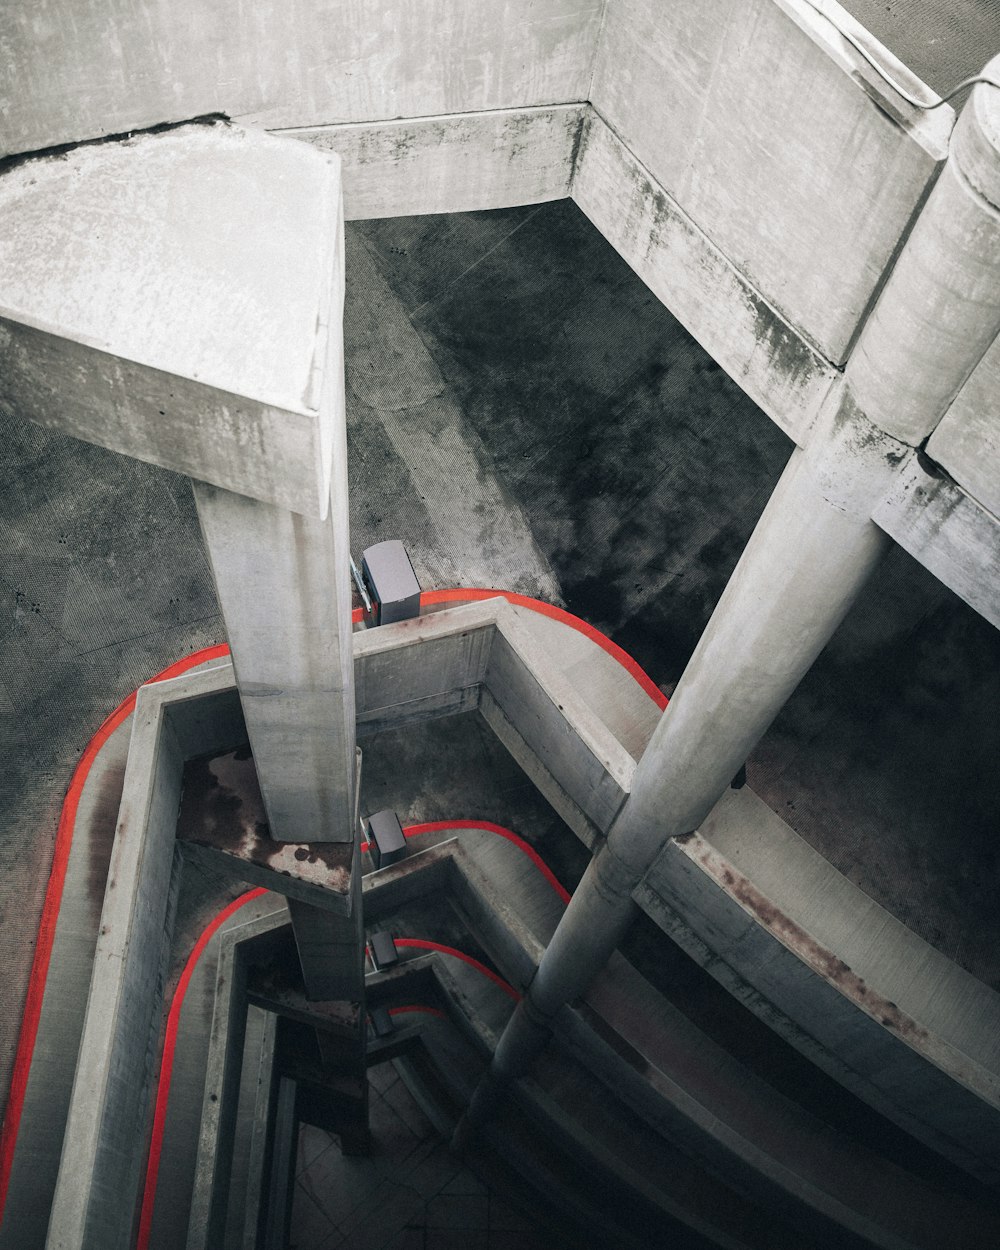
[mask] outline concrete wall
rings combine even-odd
[[[122,799],[96,949],[88,1004],[49,1227],[47,1245],[109,1249],[128,1244],[142,1157],[135,1145],[142,1132],[158,1022],[155,1017],[162,990],[164,939],[170,933],[176,884],[174,837],[184,757],[199,751],[213,752],[240,733],[236,702],[232,696],[232,670],[228,664],[143,688],[137,699]],[[169,712],[172,700],[182,706],[175,729]],[[184,706],[190,699],[201,702],[196,712]]]
[[[911,932],[832,867],[747,789],[725,795],[695,835],[670,841],[634,895],[648,915],[731,992],[796,1047],[879,1112],[989,1184],[997,1183],[996,1136],[1000,1113],[1000,1045],[997,1034],[1000,997]]]
[[[670,311],[783,431],[800,445],[805,442],[810,426],[837,372],[761,294],[703,228],[678,205],[602,117],[591,110],[576,165],[572,194],[579,207]]]
[[[290,129],[282,133],[339,155],[347,172],[344,185],[345,216],[348,220],[509,207],[569,196],[576,154],[588,108],[583,102],[558,105],[406,119],[392,121]]]
[[[25,151],[219,111],[268,127],[307,126],[545,105],[586,99],[594,43],[603,0],[469,0],[340,0],[336,3],[223,0],[148,0],[136,6],[99,0],[38,0],[0,6],[0,37],[5,69],[0,89],[0,154]]]
[[[899,125],[837,61],[839,40],[807,4],[766,0],[680,0],[665,6],[657,0],[616,0],[608,8],[597,56],[590,100],[600,114],[667,193],[784,317],[833,362],[842,362],[888,263],[946,149],[947,119]]]

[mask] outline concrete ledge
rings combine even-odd
[[[656,1130],[768,1208],[785,1212],[799,1228],[828,1238],[846,1234],[859,1237],[866,1245],[889,1247],[989,1246],[997,1231],[983,1227],[983,1212],[962,1199],[928,1192],[926,1184],[813,1117],[775,1091],[705,1035],[648,984],[622,957],[615,955],[580,1007],[563,1012],[561,1040],[610,1089]]]
[[[543,202],[568,196],[580,130],[589,107],[585,102],[548,106],[283,130],[278,133],[340,156],[344,172],[346,220],[494,209]]]
[[[745,790],[726,796],[700,833],[669,843],[634,897],[657,924],[740,1000],[800,1051],[882,1114],[987,1184],[1000,1181],[1000,1159],[995,1148],[1000,1127],[1000,1081],[997,1040],[1000,1035],[1000,998],[885,913],[792,832],[751,793]]]

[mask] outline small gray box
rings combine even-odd
[[[371,1013],[371,1032],[376,1039],[391,1035],[394,1031],[394,1025],[388,1010],[385,1006],[373,1009]]]
[[[387,540],[365,549],[362,555],[362,575],[372,601],[372,612],[368,624],[382,625],[419,616],[420,587],[403,544],[400,540]]]
[[[369,944],[371,960],[376,970],[382,970],[397,963],[399,958],[394,939],[390,933],[382,931],[373,934]]]
[[[406,855],[406,843],[400,823],[393,809],[385,809],[369,817],[367,823],[367,841],[376,869],[391,865]]]

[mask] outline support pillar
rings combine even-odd
[[[200,482],[194,482],[195,499],[229,639],[238,686],[272,838],[295,842],[350,842],[353,836],[355,745],[347,493],[346,482],[334,482],[333,501],[323,521]]]
[[[891,542],[869,518],[901,465],[930,434],[1000,328],[1000,89],[982,84],[975,89],[958,123],[947,161],[848,363],[843,383],[832,395],[806,450],[795,450],[635,772],[631,793],[557,927],[528,991],[514,1012],[454,1139],[458,1147],[491,1111],[507,1084],[525,1072],[547,1041],[559,1008],[582,995],[621,941],[637,912],[631,894],[668,839],[696,830],[835,630]],[[998,77],[1000,56],[984,72]]]
[[[504,1085],[523,1073],[546,1042],[557,1010],[581,995],[622,940],[637,912],[631,893],[668,839],[693,831],[707,815],[758,740],[825,645],[890,544],[872,521],[846,512],[827,498],[816,467],[802,450],[794,452],[638,766],[628,800],[610,830],[605,845],[590,864],[550,942],[531,985],[502,1036],[489,1075],[477,1091],[455,1141],[461,1146],[470,1127],[487,1117]]]

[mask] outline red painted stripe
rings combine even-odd
[[[509,829],[486,821],[464,820],[449,821],[433,822],[408,826],[403,829],[404,837],[408,839],[425,833],[465,828],[478,829],[496,834],[510,841],[529,857],[537,866],[563,902],[569,904],[570,893],[565,889],[539,855],[529,844]],[[363,854],[370,850],[370,843],[362,841],[359,848]]]
[[[403,938],[397,937],[393,939],[397,946],[436,951],[458,958],[469,965],[495,983],[510,997],[516,1002],[520,1001],[521,995],[506,981],[473,957],[455,948],[428,940],[412,938]]]
[[[6,1109],[0,1135],[0,1222],[3,1217],[27,1086],[36,1040],[80,798],[94,761],[112,735],[134,710],[137,692],[132,692],[106,719],[87,745],[74,771],[62,808],[56,835],[51,868],[40,920]],[[150,680],[155,682],[175,677],[204,662],[229,654],[228,646],[223,644],[201,650],[171,665]]]
[[[442,1019],[447,1019],[446,1013],[438,1008],[427,1005],[415,1004],[392,1007],[388,1009],[388,1014],[392,1016],[409,1013],[426,1013]]]
[[[50,960],[80,797],[93,762],[112,734],[134,710],[136,694],[132,693],[114,710],[90,741],[75,771],[62,809],[31,972],[6,1112],[0,1134],[0,1217],[2,1221]],[[594,627],[565,610],[517,593],[490,589],[458,588],[421,593],[421,605],[475,601],[497,597],[547,616],[581,632],[620,663],[662,710],[668,700],[634,659]],[[140,1250],[144,1250],[148,1238],[165,1115],[166,1097],[158,1091],[149,1164],[140,1225]],[[530,857],[565,903],[569,895],[534,850],[509,829],[480,822],[440,822],[407,830],[406,837],[438,827],[480,827],[507,838]],[[205,944],[224,920],[259,891],[251,891],[212,920],[193,950],[179,984],[169,1011],[179,1014],[190,975]],[[227,644],[201,650],[173,664],[150,680],[167,680],[210,660],[230,655]],[[476,967],[516,999],[520,997],[513,988],[471,957],[450,948],[424,944],[451,953]],[[169,1047],[165,1038],[160,1083],[169,1090],[176,1026]],[[360,623],[363,615],[361,608],[352,610],[352,623]],[[418,940],[399,939],[399,944],[418,944]]]
[[[408,838],[427,833],[456,829],[481,829],[501,837],[510,842],[531,859],[553,889],[564,903],[569,904],[571,895],[558,880],[536,850],[510,829],[490,822],[470,820],[453,820],[418,824],[407,827],[403,834]]]
[[[166,1025],[159,1075],[157,1079],[157,1095],[146,1172],[136,1250],[146,1250],[150,1236],[158,1175],[180,1015],[186,993],[200,957],[215,933],[236,911],[251,901],[268,893],[264,887],[258,887],[239,896],[213,918],[202,932],[190,953],[173,995]]]
[[[454,588],[421,593],[421,606],[449,602],[477,601],[500,596],[515,605],[525,607],[566,625],[586,636],[624,667],[654,701],[661,710],[666,708],[668,701],[665,695],[632,657],[604,634],[582,619],[562,609],[539,600],[512,592],[494,589],[476,589]]]

